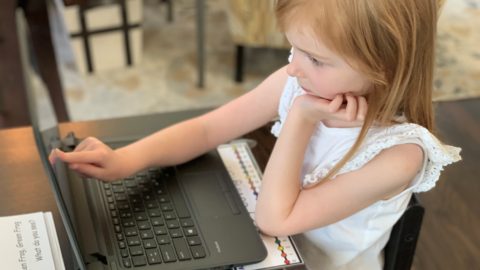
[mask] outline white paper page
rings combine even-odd
[[[43,213],[37,212],[35,213],[4,217],[0,217],[0,237],[3,241],[0,241],[0,260],[2,263],[2,269],[17,270],[34,270],[55,269]]]
[[[56,230],[54,223],[53,217],[51,212],[44,212],[44,217],[48,234],[49,241],[56,270],[65,270],[65,266],[63,261],[63,257],[61,251]]]

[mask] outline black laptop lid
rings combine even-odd
[[[31,79],[32,76],[29,53],[27,42],[27,26],[25,23],[25,17],[22,9],[18,9],[16,16],[21,58],[22,62],[22,67],[24,78],[25,88],[27,93],[28,108],[35,140],[40,156],[42,164],[47,175],[54,194],[57,205],[72,249],[77,267],[82,270],[86,270],[86,268],[82,258],[71,217],[68,210],[70,204],[67,204],[62,192],[61,186],[56,176],[55,171],[48,159],[48,152],[45,146],[39,125],[38,112]],[[62,165],[57,162],[57,166]]]

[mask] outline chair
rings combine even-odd
[[[122,31],[124,40],[124,46],[126,55],[126,64],[131,67],[133,63],[132,48],[130,36],[130,28],[128,20],[127,5],[126,0],[85,0],[80,3],[79,8],[80,22],[81,32],[79,33],[72,34],[72,37],[76,37],[80,36],[83,40],[83,44],[85,53],[85,60],[87,65],[87,69],[89,73],[93,73],[95,68],[94,66],[93,59],[91,44],[89,40],[90,35],[100,33],[111,31],[115,31],[119,30]],[[91,9],[106,5],[113,5],[111,4],[120,6],[121,20],[121,25],[115,28],[107,29],[103,29],[91,32],[87,28],[87,23],[86,12]],[[139,25],[135,25],[135,27],[139,27]]]
[[[281,33],[277,27],[274,12],[274,1],[242,0],[231,0],[227,2],[226,9],[228,17],[228,24],[232,36],[233,42],[236,46],[235,77],[235,82],[242,82],[243,78],[244,47],[265,48],[290,49],[291,45],[288,42],[283,33]]]
[[[131,66],[139,61],[142,48],[142,20],[143,0],[134,1],[132,0],[63,0],[67,2],[67,28],[69,32],[78,64],[79,70],[83,73],[94,73],[125,66]],[[173,22],[173,4],[172,0],[158,0],[162,3],[166,4],[168,22]]]
[[[425,210],[418,200],[417,196],[413,194],[406,211],[393,227],[389,240],[384,250],[385,261],[384,270],[407,270],[411,268],[420,231]]]

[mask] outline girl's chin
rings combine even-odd
[[[319,98],[330,101],[334,100],[332,99],[334,98],[325,97],[307,90],[303,89],[306,95],[308,95]]]
[[[321,96],[308,89],[302,87],[302,90],[307,94],[312,96],[321,97]]]
[[[326,97],[316,93],[310,90],[303,87],[300,88],[308,95],[323,99],[331,101],[335,98],[333,97]]]

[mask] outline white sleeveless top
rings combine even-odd
[[[309,265],[309,269],[363,269],[374,270],[383,268],[383,258],[382,251],[389,238],[392,227],[404,212],[413,192],[422,192],[427,191],[434,187],[444,166],[460,160],[460,148],[444,145],[433,136],[428,130],[421,126],[409,123],[403,123],[388,127],[372,127],[359,150],[334,177],[337,175],[359,169],[384,149],[400,144],[411,143],[418,144],[423,148],[425,159],[423,168],[411,183],[409,187],[399,194],[387,200],[381,200],[358,212],[336,223],[320,228],[305,232],[302,237],[315,251],[309,250],[307,256],[312,256],[313,261],[317,261],[322,265]],[[311,185],[321,180],[328,172],[346,153],[353,145],[360,131],[361,127],[349,128],[333,128],[327,127],[320,122],[311,139],[305,155],[302,171],[303,187]],[[279,119],[272,128],[272,133],[278,137],[285,121],[292,102],[297,96],[305,94],[297,82],[296,78],[289,77],[285,86],[279,105]]]

